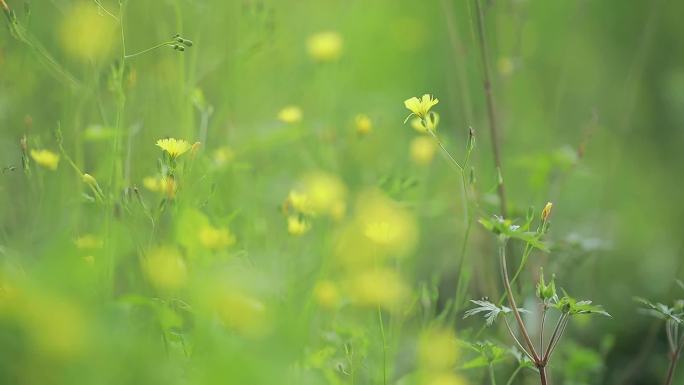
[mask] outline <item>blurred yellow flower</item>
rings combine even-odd
[[[142,260],[142,269],[146,276],[157,289],[164,290],[173,290],[181,288],[185,283],[187,279],[187,269],[185,263],[177,250],[171,247],[160,247],[150,251]]]
[[[418,357],[421,369],[431,371],[444,370],[448,370],[455,365],[459,355],[456,337],[451,329],[440,327],[431,327],[421,333],[418,346]]]
[[[103,240],[91,234],[87,234],[77,238],[74,242],[77,248],[82,249],[97,249],[102,248],[103,244]]]
[[[225,165],[230,162],[235,158],[235,154],[233,150],[228,146],[222,146],[214,151],[212,155],[214,163],[220,167]]]
[[[356,220],[357,226],[367,239],[373,242],[376,247],[376,253],[385,253],[397,256],[401,256],[409,252],[415,245],[417,241],[417,226],[414,217],[406,210],[377,190],[373,190],[360,194],[356,208]]]
[[[226,248],[235,244],[235,237],[228,228],[223,227],[217,228],[207,224],[201,228],[200,228],[198,236],[201,244],[204,247],[211,250],[218,250]]]
[[[87,342],[86,330],[87,324],[82,311],[77,305],[64,299],[36,293],[32,298],[28,298],[21,315],[22,320],[37,349],[42,353],[47,353],[56,358],[69,359],[82,353],[86,346]]]
[[[269,320],[267,314],[267,310],[264,304],[256,298],[242,293],[236,290],[231,290],[219,294],[216,299],[216,310],[221,321],[225,326],[234,330],[246,336],[257,337],[261,336],[268,332],[269,326]]]
[[[324,32],[320,32],[310,36],[307,40],[307,49],[310,56],[317,61],[322,62],[328,62],[337,60],[341,56],[343,45],[343,39],[339,33],[332,31],[326,31]]]
[[[287,106],[280,110],[277,116],[279,120],[285,123],[292,124],[299,123],[302,119],[303,114],[301,109],[297,106],[291,105],[292,106]]]
[[[325,308],[332,309],[338,306],[340,301],[340,295],[339,290],[336,284],[328,280],[324,280],[317,283],[314,289],[314,297],[316,301],[320,306]]]
[[[164,151],[168,153],[171,158],[174,159],[183,154],[193,147],[186,141],[181,139],[169,138],[164,138],[166,139],[161,139],[156,142],[156,145]]]
[[[292,208],[304,214],[313,214],[313,209],[312,209],[310,200],[307,194],[300,192],[296,190],[291,190],[288,195],[287,202]]]
[[[410,156],[413,162],[419,165],[427,165],[431,163],[437,150],[437,146],[435,142],[432,138],[424,136],[413,138],[410,144]]]
[[[371,120],[366,114],[360,114],[355,117],[355,122],[356,132],[360,135],[365,135],[371,132],[373,125]]]
[[[169,198],[173,198],[175,195],[177,189],[177,185],[175,181],[172,177],[162,177],[164,178],[154,177],[151,176],[143,178],[143,186],[150,191],[155,192],[159,192],[165,195]]]
[[[49,150],[44,149],[38,150],[33,149],[29,152],[31,156],[36,163],[41,166],[51,170],[56,170],[58,166],[60,158],[59,155]]]
[[[96,60],[104,57],[111,51],[112,45],[116,37],[116,23],[110,18],[105,15],[98,12],[98,7],[91,2],[79,1],[69,10],[65,14],[60,27],[60,39],[63,47],[67,53],[74,57],[84,61]]]
[[[432,95],[428,94],[424,94],[421,99],[416,98],[418,97],[413,97],[404,101],[405,107],[411,111],[411,115],[408,116],[414,115],[422,119],[426,118],[427,114],[434,105],[438,104],[439,100],[435,98],[433,99]]]
[[[509,57],[500,57],[497,63],[497,67],[499,72],[502,76],[508,76],[512,74],[515,68],[513,60]]]
[[[309,231],[311,226],[310,223],[303,218],[299,215],[292,215],[287,218],[288,231],[290,235],[299,236],[303,235]]]
[[[335,175],[322,172],[313,172],[304,176],[302,180],[303,192],[308,197],[308,205],[315,214],[322,214],[329,215],[335,219],[341,219],[344,215],[346,211],[346,203],[347,189],[341,179]]]
[[[384,268],[363,271],[355,274],[350,278],[349,285],[349,292],[353,302],[354,303],[361,306],[377,307],[379,306],[388,310],[397,310],[397,307],[408,298],[410,291],[396,271]]]

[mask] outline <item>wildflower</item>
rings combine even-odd
[[[102,248],[103,244],[102,239],[90,234],[85,235],[81,236],[74,240],[74,243],[78,249],[97,249]]]
[[[371,191],[360,195],[356,209],[356,225],[363,235],[374,244],[377,252],[383,252],[397,256],[403,255],[413,248],[417,240],[417,226],[412,215],[393,201],[377,191]]]
[[[432,138],[423,136],[415,138],[411,141],[410,146],[410,157],[416,164],[421,165],[426,165],[431,163],[433,159],[437,149],[435,142]]]
[[[357,134],[361,135],[365,135],[371,132],[373,126],[371,120],[366,114],[360,114],[355,117],[355,122],[356,130]]]
[[[309,231],[311,226],[309,222],[308,222],[303,218],[299,215],[292,215],[287,218],[288,227],[288,231],[291,235],[298,236],[303,235]]]
[[[399,305],[408,297],[409,290],[399,275],[394,270],[383,268],[367,270],[357,273],[350,279],[349,286],[350,294],[354,303],[361,306],[376,307],[380,306],[388,310],[394,310]]]
[[[541,218],[543,222],[544,222],[548,221],[549,217],[550,217],[553,206],[553,203],[549,202],[547,202],[543,209],[541,213]]]
[[[183,154],[193,147],[186,141],[181,139],[169,138],[165,139],[161,139],[156,142],[156,145],[169,154],[169,155],[173,160]]]
[[[453,331],[447,328],[432,327],[422,333],[419,340],[418,351],[418,357],[422,369],[434,371],[439,370],[448,370],[454,366],[458,357],[458,344]]]
[[[325,280],[317,283],[314,289],[314,297],[320,306],[331,309],[336,307],[339,303],[340,299],[340,294],[336,284],[330,281]]]
[[[317,33],[309,37],[307,41],[307,49],[310,56],[315,60],[321,62],[328,62],[337,60],[341,56],[343,43],[343,39],[339,33],[331,31]]]
[[[41,166],[51,170],[56,170],[58,166],[60,158],[58,154],[46,149],[36,150],[32,149],[30,152],[31,156],[36,163]]]
[[[266,306],[258,299],[234,289],[230,290],[226,290],[215,299],[215,305],[220,321],[227,327],[233,329],[246,336],[257,337],[264,335],[269,329],[267,313]]]
[[[325,214],[329,215],[335,219],[340,219],[344,216],[346,209],[346,203],[347,189],[345,185],[339,177],[335,175],[322,172],[313,172],[304,177],[302,183],[304,192],[308,198],[308,204],[313,212],[320,214]]]
[[[432,112],[427,115],[425,119],[417,118],[417,117],[411,120],[411,127],[420,133],[426,134],[430,131],[436,131],[439,123],[439,114],[435,113],[436,112]]]
[[[143,271],[152,284],[152,285],[161,290],[172,290],[180,288],[185,284],[187,277],[187,271],[185,263],[176,249],[169,247],[161,247],[153,250],[143,259],[142,264]]]
[[[235,157],[234,151],[228,146],[222,146],[214,151],[212,155],[213,160],[216,165],[220,167],[232,161]]]
[[[291,190],[288,196],[287,200],[287,204],[293,208],[301,213],[306,214],[313,214],[314,212],[311,206],[311,202],[308,195],[300,192],[296,190]]]
[[[97,180],[91,175],[87,173],[83,173],[85,174],[82,174],[82,181],[86,184],[93,187],[98,186]]]
[[[292,124],[299,123],[302,119],[302,115],[303,115],[302,111],[299,107],[292,105],[285,107],[278,112],[277,118],[281,121],[285,123]]]
[[[67,53],[76,58],[87,62],[96,59],[102,58],[109,54],[116,37],[116,24],[110,18],[102,16],[98,11],[98,7],[88,2],[79,2],[75,6],[66,13],[60,28],[60,36],[62,45]]]
[[[413,97],[404,101],[405,107],[411,111],[410,117],[415,116],[421,119],[426,119],[427,115],[430,110],[434,105],[438,104],[439,100],[435,98],[434,100],[431,94],[424,94],[421,99],[416,98],[418,97]]]
[[[151,176],[143,178],[143,186],[150,191],[155,192],[159,192],[165,195],[169,198],[173,198],[175,195],[177,189],[177,185],[174,178],[169,176],[161,178]]]
[[[235,244],[235,237],[228,228],[223,227],[217,228],[207,224],[200,229],[198,236],[201,244],[204,247],[211,250],[217,250],[226,248]]]

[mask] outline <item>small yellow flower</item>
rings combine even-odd
[[[355,304],[368,307],[382,307],[388,310],[396,310],[397,306],[407,299],[410,294],[410,290],[405,284],[401,277],[393,270],[383,268],[376,270],[367,270],[354,275],[349,282],[349,291],[352,299]]]
[[[426,134],[430,131],[436,131],[439,123],[439,114],[433,112],[428,114],[425,119],[417,118],[417,117],[411,120],[411,127],[417,131],[421,133]]]
[[[355,121],[356,131],[359,135],[365,135],[371,132],[373,125],[371,120],[366,114],[360,114],[355,117]]]
[[[420,136],[412,140],[410,144],[410,156],[413,161],[414,162],[419,165],[427,165],[431,163],[433,159],[437,149],[434,139],[424,136]]]
[[[287,106],[280,110],[277,116],[279,120],[285,123],[292,124],[299,123],[302,119],[303,114],[301,109],[297,106],[291,105],[292,106]]]
[[[309,37],[307,41],[307,49],[310,56],[317,61],[322,62],[329,62],[337,60],[341,56],[343,44],[343,39],[339,33],[332,31],[328,31],[326,32],[320,32]]]
[[[77,248],[82,249],[97,249],[102,248],[103,244],[103,240],[91,234],[87,234],[77,238],[74,242]]]
[[[37,164],[48,169],[52,170],[56,170],[58,166],[60,158],[58,154],[46,149],[36,150],[32,149],[30,152],[31,156]]]
[[[150,191],[157,192],[161,190],[160,179],[156,177],[150,176],[143,178],[143,186]]]
[[[161,247],[151,251],[142,261],[142,270],[153,285],[157,288],[163,290],[171,290],[178,289],[184,285],[187,279],[187,269],[184,261],[179,253],[175,248],[169,247]]]
[[[212,155],[215,164],[220,167],[225,165],[230,162],[235,158],[235,154],[233,150],[228,146],[222,146],[214,151]]]
[[[337,286],[335,283],[325,280],[327,281],[321,281],[317,283],[314,289],[314,297],[320,306],[326,308],[331,309],[337,307],[340,301],[340,294]]]
[[[291,235],[298,236],[303,235],[309,231],[311,226],[309,222],[297,215],[292,215],[287,218],[288,224],[288,231]]]
[[[186,141],[181,139],[169,138],[161,139],[156,142],[156,145],[164,151],[168,153],[171,158],[174,159],[183,154],[193,147]]]
[[[201,228],[198,235],[201,244],[206,248],[212,250],[217,250],[232,246],[235,242],[235,236],[231,233],[229,229],[224,227],[216,228],[210,225],[206,225]]]
[[[424,94],[421,99],[416,98],[418,97],[413,97],[404,101],[405,107],[411,111],[409,117],[414,115],[424,120],[430,110],[434,105],[438,104],[439,100],[435,98],[433,99],[432,95],[428,94]]]
[[[548,201],[542,211],[541,216],[542,221],[546,222],[549,218],[550,217],[553,206],[553,203],[549,202]]]
[[[291,190],[289,194],[287,199],[287,203],[294,209],[302,213],[310,215],[315,213],[314,212],[311,206],[311,201],[308,195],[304,193],[300,192],[296,190]]]

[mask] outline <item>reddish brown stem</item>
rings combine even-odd
[[[541,367],[537,368],[539,369],[541,385],[546,385],[548,384],[545,367]]]
[[[672,382],[678,359],[679,359],[679,355],[681,351],[681,348],[675,352],[671,354],[671,358],[669,366],[665,383],[665,385],[670,385]]]

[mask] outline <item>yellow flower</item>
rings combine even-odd
[[[310,215],[314,213],[314,212],[311,206],[311,201],[306,193],[302,193],[296,190],[291,190],[289,194],[287,199],[287,203],[293,208],[301,213]]]
[[[214,299],[216,311],[220,320],[225,327],[232,329],[248,337],[258,337],[262,336],[268,332],[270,327],[267,309],[263,302],[256,298],[232,289],[221,293]]]
[[[428,114],[425,119],[417,118],[417,117],[411,120],[411,126],[417,131],[421,133],[426,134],[430,131],[436,131],[439,121],[439,114],[433,112]]]
[[[280,110],[277,116],[279,120],[285,123],[291,124],[298,123],[302,120],[302,116],[303,114],[301,109],[297,106],[291,105],[292,106],[287,106]]]
[[[200,242],[206,249],[217,250],[232,246],[235,242],[235,236],[230,231],[230,230],[224,227],[216,228],[210,225],[205,225],[199,231],[199,238]]]
[[[288,232],[292,235],[296,236],[300,236],[306,233],[310,230],[310,223],[305,220],[298,215],[292,215],[287,218],[288,228]]]
[[[186,141],[181,139],[169,138],[161,139],[156,142],[156,145],[164,151],[168,153],[171,158],[174,159],[183,154],[193,147]]]
[[[314,59],[321,62],[328,62],[337,60],[341,56],[343,43],[341,35],[333,31],[328,31],[324,32],[320,32],[309,37],[307,41],[307,49],[310,56]]]
[[[106,15],[100,13],[97,6],[91,3],[80,1],[66,13],[60,27],[60,39],[63,46],[67,53],[83,61],[89,61],[105,57],[111,50],[114,41],[116,36],[116,25],[114,21]]]
[[[418,97],[413,97],[404,101],[405,107],[411,111],[411,114],[408,116],[416,116],[422,119],[425,119],[429,111],[434,105],[438,104],[439,100],[437,98],[433,99],[432,95],[428,94],[424,94],[421,99],[416,98]]]
[[[411,141],[410,146],[410,157],[416,164],[421,165],[427,165],[431,163],[437,150],[437,146],[432,138],[421,136],[422,137],[417,137]]]
[[[316,284],[314,291],[314,297],[320,306],[330,309],[337,307],[340,301],[340,294],[336,284],[330,281],[321,281]]]
[[[549,202],[548,201],[542,211],[541,216],[542,221],[546,222],[550,216],[553,207],[553,203]]]
[[[103,240],[90,234],[87,234],[77,238],[74,242],[77,248],[82,249],[97,249],[102,248],[103,244]]]
[[[354,303],[361,306],[376,307],[380,306],[388,310],[395,310],[398,305],[408,298],[409,294],[409,290],[401,278],[394,270],[383,268],[371,270],[363,271],[354,275],[349,282],[349,288],[350,294]]]
[[[163,290],[172,290],[177,289],[183,286],[187,279],[187,271],[185,263],[176,249],[168,247],[161,247],[151,251],[143,260],[142,265],[143,271],[152,284],[157,288]]]
[[[355,121],[356,131],[359,135],[364,135],[370,133],[373,127],[371,119],[366,115],[364,114],[360,114],[355,117]]]
[[[347,188],[341,179],[335,175],[322,172],[313,172],[304,176],[302,180],[303,190],[308,198],[308,204],[312,211],[317,214],[327,214],[337,220],[341,219],[344,215],[346,210],[346,204]]]
[[[36,163],[41,166],[51,170],[56,170],[58,166],[60,158],[59,155],[49,150],[42,149],[40,150],[36,150],[32,149],[30,152],[31,156]]]
[[[174,197],[177,189],[177,185],[175,181],[172,177],[166,177],[162,178],[156,177],[144,177],[143,180],[143,186],[150,191],[155,192],[159,192],[166,195],[167,197],[172,198]]]
[[[434,371],[441,370],[447,370],[455,365],[459,354],[457,341],[453,331],[447,328],[435,327],[431,327],[422,333],[419,340],[418,351],[418,357],[422,369]]]
[[[235,154],[233,150],[228,146],[223,146],[213,151],[213,160],[216,165],[220,167],[230,162],[235,158]]]

